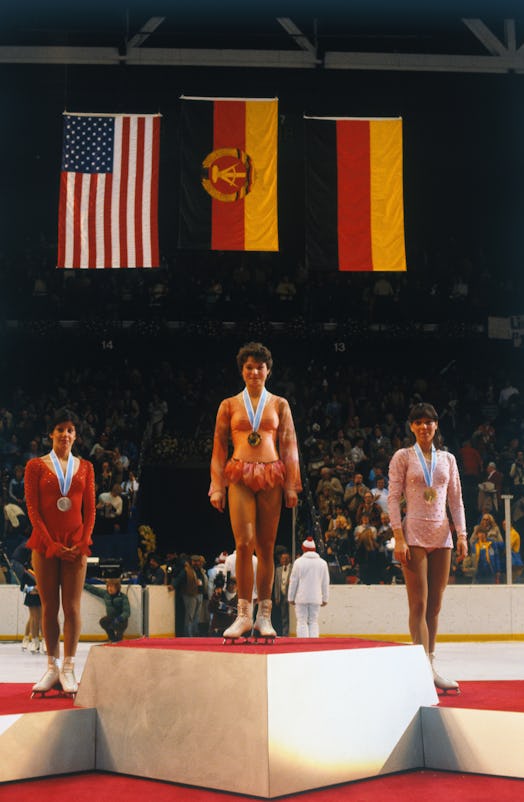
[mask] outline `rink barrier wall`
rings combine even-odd
[[[455,641],[524,640],[524,584],[510,586],[502,585],[448,585],[440,618],[439,641]],[[331,585],[329,604],[320,610],[320,631],[322,636],[374,638],[387,641],[409,642],[407,597],[404,586]],[[175,634],[175,596],[164,586],[151,586],[144,589],[136,585],[122,586],[129,593],[131,616],[125,637],[171,637]],[[0,640],[18,640],[22,638],[28,615],[23,603],[24,596],[16,585],[0,585]],[[98,622],[105,610],[102,601],[84,592],[82,599],[82,623],[81,640],[88,641],[106,640]],[[291,605],[290,634],[296,634],[294,609]]]

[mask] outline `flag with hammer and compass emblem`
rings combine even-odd
[[[181,125],[181,181],[179,227],[179,248],[231,251],[278,251],[277,176],[278,99],[227,99],[182,96]]]

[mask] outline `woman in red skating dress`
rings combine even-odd
[[[60,684],[66,693],[75,693],[78,687],[74,672],[74,660],[80,633],[80,604],[95,517],[95,487],[93,466],[89,461],[74,457],[71,450],[76,437],[76,416],[70,410],[62,409],[57,412],[51,426],[50,436],[53,451],[43,457],[31,459],[25,468],[25,484],[28,513],[33,529],[27,545],[32,549],[32,560],[42,604],[42,623],[48,657],[48,668],[42,679],[33,686],[33,692],[44,692]],[[59,620],[60,596],[63,610],[64,661],[61,667],[59,663],[60,631]]]
[[[274,549],[283,497],[288,508],[297,506],[298,492],[302,490],[296,436],[289,404],[285,398],[268,393],[264,385],[272,367],[271,352],[260,343],[251,342],[241,348],[237,356],[237,364],[245,384],[245,391],[222,401],[217,414],[211,468],[210,502],[218,510],[224,512],[227,486],[230,516],[236,547],[236,574],[238,593],[238,614],[236,620],[224,633],[224,637],[235,638],[251,632],[253,626],[252,611],[253,569],[252,556],[255,551],[258,559],[256,583],[259,602],[254,630],[264,637],[274,637],[276,633],[271,623],[271,595],[274,573]],[[233,455],[228,459],[229,437],[233,442]]]

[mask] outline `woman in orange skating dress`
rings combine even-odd
[[[75,693],[78,687],[74,673],[74,660],[80,633],[80,601],[86,573],[87,557],[90,553],[91,536],[95,520],[95,490],[93,466],[90,462],[73,456],[71,450],[76,437],[75,415],[67,410],[60,410],[55,416],[50,434],[53,451],[42,457],[29,460],[25,470],[25,484],[28,513],[33,529],[27,545],[32,549],[32,560],[42,604],[42,622],[48,657],[48,669],[40,681],[34,685],[33,692],[45,692],[60,684],[65,692]],[[64,616],[64,659],[61,668],[58,661],[60,635],[59,616],[60,597]]]
[[[240,637],[252,630],[253,551],[258,559],[256,583],[259,603],[254,630],[264,637],[276,637],[271,622],[271,596],[274,572],[274,549],[283,497],[288,508],[296,507],[301,485],[296,435],[289,405],[286,399],[267,392],[265,384],[272,367],[271,352],[260,343],[248,343],[237,354],[237,363],[245,385],[244,391],[222,401],[217,414],[211,468],[210,502],[218,510],[224,512],[227,486],[230,515],[236,549],[236,574],[238,593],[238,614],[236,620],[223,634],[229,638]],[[233,443],[233,454],[228,460],[228,449],[230,436]]]

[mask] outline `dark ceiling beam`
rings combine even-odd
[[[164,17],[151,17],[138,33],[130,39],[125,54],[115,47],[64,46],[0,46],[0,63],[39,64],[117,65],[124,63],[131,66],[254,68],[267,69],[314,69],[318,67],[331,70],[396,71],[475,73],[511,73],[524,74],[524,45],[517,49],[515,20],[509,19],[504,21],[505,44],[480,19],[464,19],[463,22],[488,51],[489,55],[386,53],[327,51],[319,62],[317,48],[289,18],[277,18],[280,24],[292,38],[298,49],[280,50],[217,49],[207,48],[164,48],[142,47],[143,42],[163,21]]]
[[[115,65],[124,63],[137,66],[208,66],[221,67],[297,69],[317,67],[316,59],[310,52],[289,50],[196,49],[158,48],[129,48],[126,54],[121,54],[118,48],[109,47],[31,46],[20,47],[12,46],[0,46],[0,63],[40,64]]]
[[[507,47],[510,52],[516,52],[517,48],[516,43],[516,24],[514,19],[505,19],[504,22],[504,27],[506,42]]]
[[[481,19],[463,19],[464,24],[484,46],[489,53],[494,56],[504,56],[508,54],[509,48],[504,44],[500,40],[485,24]],[[506,23],[510,22],[507,19]]]
[[[300,49],[310,53],[316,57],[317,53],[317,48],[289,17],[278,17],[277,20],[282,27],[290,36],[295,43]]]
[[[65,46],[0,46],[0,63],[25,64],[71,64],[100,66],[101,65],[118,65],[127,57],[120,55],[118,47],[87,47]]]
[[[501,74],[513,72],[520,73],[524,72],[524,54],[519,53],[506,56],[474,56],[448,55],[384,53],[349,53],[332,51],[325,54],[323,65],[325,69],[409,71],[428,72],[483,73],[497,73]]]
[[[131,37],[127,43],[128,50],[130,48],[140,47],[149,37],[164,21],[166,17],[150,17],[147,21],[140,29],[138,33]]]
[[[252,68],[307,69],[315,68],[317,64],[315,54],[302,50],[256,50],[234,49],[209,49],[142,48],[129,51],[126,64],[141,66],[205,66],[235,68]]]

